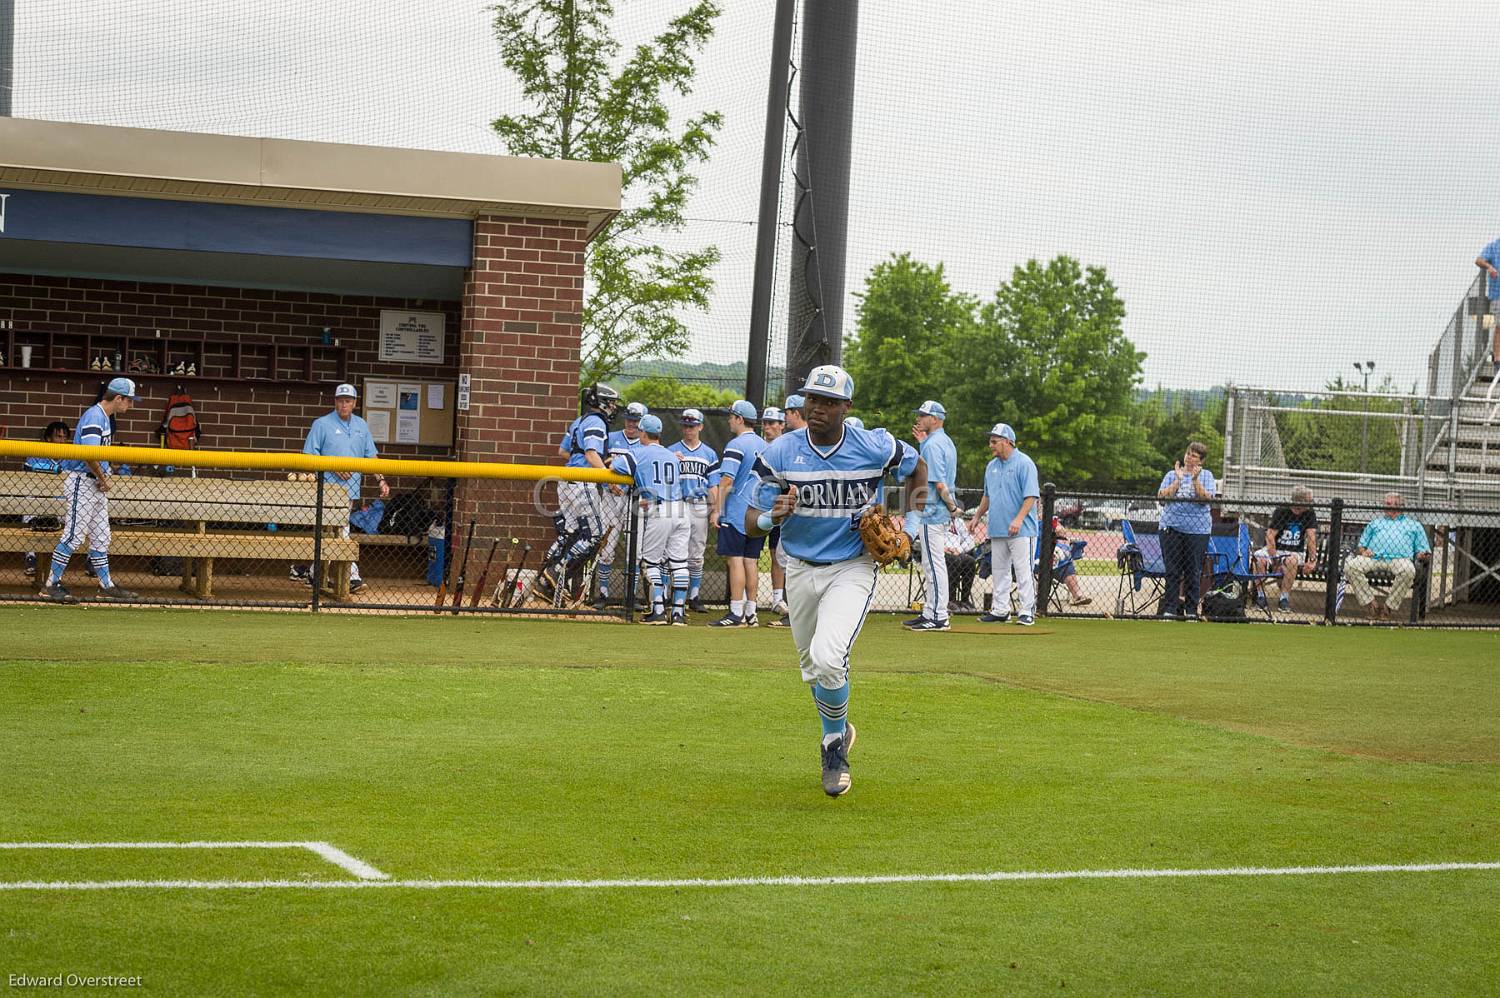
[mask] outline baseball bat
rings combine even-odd
[[[452,612],[456,615],[461,605],[465,586],[467,569],[475,531],[476,518],[471,518],[465,548],[464,556],[459,565],[459,572],[453,595],[452,606]]]
[[[518,591],[519,583],[528,563],[532,548],[529,543],[524,545],[520,562],[515,575],[515,580],[507,590],[505,598],[502,602],[502,609],[520,605],[520,597]]]
[[[472,596],[470,605],[471,609],[477,607],[486,587],[495,552],[498,545],[498,537],[492,540],[492,546]]]
[[[505,594],[505,586],[512,570],[515,566],[517,557],[521,552],[520,542],[518,538],[512,537],[510,550],[500,578],[491,597],[490,606],[500,608],[502,599]]]
[[[461,525],[451,530],[457,536],[448,539],[449,543],[445,544],[445,560],[443,576],[435,602],[435,610],[440,611],[444,606],[449,589],[448,580],[453,576],[453,564],[458,543],[461,538],[462,529]]]

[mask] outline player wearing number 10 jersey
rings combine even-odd
[[[688,585],[687,557],[691,526],[683,491],[681,461],[677,454],[660,445],[662,422],[658,416],[646,415],[640,421],[640,439],[635,446],[612,459],[611,470],[634,477],[636,498],[642,509],[642,537],[640,545],[640,560],[651,591],[652,611],[644,623],[685,625],[685,604]],[[670,572],[673,589],[673,608],[670,619],[666,613],[664,567]]]

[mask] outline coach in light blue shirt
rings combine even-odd
[[[303,454],[336,457],[375,458],[378,454],[366,421],[353,412],[358,394],[352,384],[341,384],[335,389],[334,410],[313,422],[304,444]],[[350,471],[324,472],[324,481],[346,490],[352,503],[359,500],[362,478],[361,473]],[[377,474],[381,498],[389,497],[389,488],[383,475]]]
[[[955,514],[961,511],[953,498],[956,487],[957,459],[956,448],[951,438],[945,431],[946,410],[940,402],[928,400],[917,409],[913,431],[920,441],[919,454],[927,465],[929,489],[924,506],[917,517],[908,517],[906,521],[908,532],[915,535],[918,522],[945,528]]]
[[[1004,422],[992,426],[989,442],[992,459],[985,469],[984,492],[975,516],[986,517],[991,549],[992,604],[989,612],[979,618],[982,623],[1003,623],[1009,619],[1013,577],[1017,594],[1018,622],[1024,626],[1033,623],[1035,607],[1035,587],[1032,567],[1039,530],[1038,506],[1040,498],[1039,480],[1035,463],[1028,455],[1017,449],[1014,429]]]

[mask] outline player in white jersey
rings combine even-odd
[[[681,485],[690,520],[690,534],[687,559],[689,576],[686,607],[693,612],[706,612],[700,593],[710,517],[709,491],[718,481],[718,455],[714,449],[700,440],[704,417],[702,412],[694,407],[683,410],[680,420],[682,439],[668,448],[678,455],[681,466]]]
[[[906,482],[908,509],[923,503],[927,487],[927,468],[913,448],[882,430],[864,430],[845,423],[854,387],[852,377],[835,365],[813,368],[803,389],[807,430],[783,435],[759,456],[754,466],[758,481],[744,519],[746,534],[763,535],[779,522],[787,558],[787,581],[792,633],[799,655],[803,680],[809,684],[822,722],[822,780],[825,793],[839,797],[851,787],[847,755],[855,740],[855,727],[847,722],[849,656],[873,598],[878,568],[865,550],[858,530],[860,514],[882,500],[885,476],[892,474]]]
[[[627,528],[626,518],[629,508],[628,497],[619,486],[607,486],[602,492],[602,512],[604,523],[604,540],[598,556],[597,567],[599,586],[594,608],[603,610],[609,601],[613,563]],[[644,403],[632,402],[625,409],[624,428],[610,433],[607,439],[607,460],[612,464],[614,459],[625,453],[632,453],[643,444],[640,427],[641,420],[649,413]],[[634,571],[634,566],[626,566],[626,579],[630,578]]]
[[[640,506],[642,526],[639,544],[639,556],[651,595],[651,612],[642,623],[686,626],[685,605],[688,588],[687,558],[691,527],[687,506],[683,499],[681,462],[677,454],[660,445],[662,422],[658,416],[647,414],[640,422],[642,441],[637,447],[614,458],[611,464],[612,470],[632,477],[635,482],[634,494]],[[669,575],[673,596],[673,607],[669,618],[665,604],[668,577],[662,573],[664,568]]]
[[[769,535],[768,542],[771,554],[771,570],[772,594],[770,610],[781,616],[767,624],[772,627],[790,627],[789,614],[785,599],[785,554],[780,545],[780,528],[775,526]],[[763,436],[768,445],[787,431],[786,414],[777,407],[767,406],[761,417]]]
[[[74,598],[61,583],[73,552],[87,540],[88,562],[101,587],[101,595],[109,599],[132,600],[139,598],[137,594],[114,585],[108,565],[108,550],[111,538],[107,494],[111,486],[111,466],[107,461],[70,459],[62,461],[60,466],[65,475],[62,496],[66,518],[62,535],[53,552],[48,581],[39,594],[58,602],[74,602]],[[100,401],[85,411],[75,431],[73,441],[75,445],[107,447],[113,443],[112,417],[128,411],[136,400],[136,386],[129,378],[118,377],[110,381]]]

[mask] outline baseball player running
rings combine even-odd
[[[687,562],[689,575],[686,608],[694,612],[706,612],[700,593],[710,517],[709,491],[718,481],[718,455],[712,447],[699,441],[704,420],[703,413],[695,408],[684,409],[680,418],[681,440],[670,447],[680,460],[680,482],[690,522]]]
[[[730,429],[735,435],[727,445],[720,463],[720,479],[712,496],[713,514],[718,525],[716,552],[725,558],[727,568],[729,609],[724,617],[707,625],[712,627],[758,626],[757,610],[758,562],[764,542],[764,532],[752,537],[743,532],[743,523],[751,492],[755,486],[753,463],[767,445],[752,429],[758,417],[756,406],[742,398],[733,403],[728,420]]]
[[[809,684],[822,722],[822,779],[824,792],[837,798],[851,789],[848,754],[855,740],[855,727],[847,722],[850,650],[862,627],[873,596],[878,569],[862,543],[858,525],[863,512],[881,501],[885,475],[892,473],[907,483],[907,502],[914,505],[925,499],[927,468],[913,448],[880,429],[872,431],[851,427],[844,421],[854,390],[853,379],[837,365],[814,367],[803,386],[807,431],[785,434],[762,452],[754,463],[757,482],[743,520],[746,534],[760,537],[780,523],[787,556],[787,578],[792,634],[798,652],[803,680]]]
[[[781,616],[767,624],[772,627],[790,627],[788,610],[785,600],[785,555],[780,544],[780,528],[775,526],[770,533],[768,541],[771,553],[771,568],[772,590],[771,611]],[[787,420],[782,410],[769,405],[762,413],[761,419],[763,436],[768,445],[783,434],[787,428]]]
[[[626,529],[629,499],[619,486],[607,486],[602,495],[602,511],[605,534],[597,563],[599,585],[595,608],[602,609],[608,604],[613,562]],[[641,402],[632,402],[626,407],[624,428],[610,433],[607,439],[607,455],[610,463],[623,454],[635,452],[643,443],[640,426],[642,420],[648,413],[647,407]],[[633,572],[635,566],[627,566],[627,579]]]
[[[914,431],[921,439],[920,454],[928,469],[929,488],[925,507],[905,517],[906,532],[921,543],[923,567],[926,574],[927,592],[921,616],[905,622],[904,626],[919,632],[946,631],[950,629],[948,607],[949,581],[943,543],[951,521],[962,512],[952,495],[956,485],[957,458],[955,445],[943,429],[946,416],[945,408],[940,402],[927,400],[917,409]]]
[[[687,555],[692,528],[687,505],[683,500],[681,463],[678,455],[660,444],[662,422],[658,416],[648,414],[639,421],[642,439],[638,446],[612,458],[611,469],[634,478],[636,495],[642,509],[643,526],[640,545],[640,560],[651,592],[651,612],[643,623],[685,626],[685,606],[688,589]],[[669,619],[665,606],[666,580],[662,574],[663,565],[670,572],[673,595],[673,608]]]
[[[132,600],[139,598],[137,594],[114,585],[109,570],[108,549],[111,538],[107,494],[111,486],[111,465],[106,461],[69,459],[60,462],[65,478],[62,495],[65,507],[65,522],[62,535],[53,552],[49,577],[40,595],[59,602],[71,602],[75,599],[61,583],[73,552],[87,540],[88,561],[101,587],[101,595],[109,599]],[[87,446],[111,446],[113,433],[110,417],[129,411],[136,399],[136,386],[132,380],[119,376],[109,382],[101,400],[85,411],[74,433],[73,444]]]
[[[598,486],[579,482],[561,482],[557,485],[559,508],[554,517],[557,538],[543,557],[542,572],[558,567],[558,578],[565,578],[567,573],[564,567],[589,556],[603,538],[601,499]],[[597,384],[583,392],[583,413],[570,424],[562,439],[559,449],[560,455],[567,458],[566,467],[605,469],[604,457],[607,450],[608,424],[620,402],[619,394],[608,385]]]

